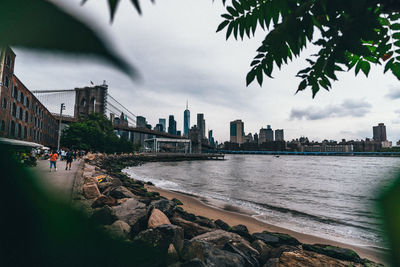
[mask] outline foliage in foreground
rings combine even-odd
[[[232,36],[236,39],[254,36],[256,29],[260,27],[267,33],[250,65],[251,69],[247,75],[246,81],[248,85],[255,80],[262,86],[264,74],[271,78],[275,66],[279,68],[300,55],[305,48],[312,43],[320,49],[318,53],[307,59],[309,66],[299,71],[296,76],[302,79],[296,92],[311,88],[314,97],[321,87],[327,90],[331,89],[331,82],[337,80],[337,72],[350,70],[354,68],[356,76],[360,70],[368,77],[371,65],[385,65],[384,69],[385,73],[389,70],[400,80],[400,2],[393,0],[337,0],[333,1],[325,0],[231,0],[231,4],[226,6],[226,13],[221,15],[224,20],[218,27],[217,32],[226,28],[226,39]],[[223,0],[224,5],[227,0]]]
[[[114,132],[112,124],[104,115],[97,113],[91,113],[87,118],[82,118],[76,123],[71,124],[63,130],[61,138],[61,146],[64,147],[76,149],[81,149],[89,151],[93,151],[109,153],[128,153],[138,149],[138,145],[131,142],[123,138],[119,138]]]

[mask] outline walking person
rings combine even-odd
[[[56,172],[57,170],[56,164],[58,157],[58,153],[55,151],[53,151],[50,155],[50,172],[51,172],[53,165],[55,170]]]
[[[66,165],[65,169],[66,171],[69,167],[69,170],[71,170],[71,166],[73,159],[73,153],[72,151],[68,149],[66,153],[65,160],[66,158]]]

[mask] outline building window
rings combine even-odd
[[[16,114],[17,107],[15,103],[13,103],[12,108],[12,116],[14,116],[15,118]]]
[[[26,106],[29,110],[30,106],[29,108],[30,103],[29,99],[30,98],[26,97]]]
[[[7,75],[5,75],[4,78],[4,86],[7,88],[9,88],[10,83],[9,79]]]
[[[2,101],[2,107],[3,109],[7,109],[7,102],[5,98],[3,98]]]
[[[13,121],[11,121],[10,130],[10,135],[13,136],[15,135],[15,122]]]
[[[29,115],[28,116],[28,111],[25,111],[25,122],[28,123],[28,119]]]
[[[11,59],[9,55],[7,55],[6,58],[6,64],[10,69],[11,67]]]
[[[18,87],[15,85],[14,85],[12,93],[12,96],[15,98],[17,98],[18,91]]]
[[[21,91],[18,91],[17,94],[17,101],[20,102],[21,102],[22,96]]]
[[[5,131],[6,130],[5,127],[5,122],[3,119],[0,124],[0,131]]]
[[[26,139],[27,139],[27,128],[25,125],[24,129],[24,133],[23,138]]]
[[[19,106],[17,106],[16,109],[16,113],[15,117],[18,119],[20,119],[20,111],[21,111]]]

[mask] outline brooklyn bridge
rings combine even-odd
[[[160,137],[176,139],[182,139],[183,137],[153,130],[146,127],[139,127],[136,123],[136,115],[108,93],[108,86],[105,81],[100,85],[96,85],[80,88],[53,90],[33,90],[32,92],[41,103],[43,103],[56,119],[59,120],[61,115],[62,128],[70,123],[77,122],[80,117],[84,117],[93,112],[105,114],[110,119],[117,134],[133,142],[143,143],[146,138]],[[65,106],[65,110],[62,110],[61,105]]]

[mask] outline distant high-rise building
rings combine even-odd
[[[188,109],[188,101],[186,107],[186,108],[184,112],[184,129],[183,127],[184,132],[184,136],[187,137],[188,137],[189,133],[190,125],[190,111]]]
[[[267,125],[266,134],[266,141],[274,141],[274,131],[272,130],[270,125]]]
[[[244,143],[249,143],[253,142],[253,137],[251,133],[248,133],[248,134],[244,136]]]
[[[175,116],[171,115],[169,117],[168,132],[169,134],[176,135],[176,120],[175,122],[174,117]]]
[[[163,125],[159,123],[160,124],[156,124],[156,126],[154,128],[155,131],[163,132],[164,131],[163,126]]]
[[[284,130],[282,129],[279,129],[275,130],[275,141],[284,141]]]
[[[197,113],[197,127],[199,128],[200,134],[200,138],[203,139],[206,137],[205,132],[205,123],[204,114],[199,113],[198,115]]]
[[[215,144],[213,136],[213,130],[209,130],[208,133],[208,139],[211,147],[215,147]]]
[[[261,128],[259,132],[258,139],[258,144],[261,144],[267,141],[267,129],[263,128]]]
[[[259,137],[257,133],[255,133],[253,137],[255,143],[258,143]]]
[[[167,130],[166,125],[166,119],[162,118],[159,118],[159,124],[161,124],[163,126],[162,131],[166,132],[165,131]]]
[[[236,143],[239,144],[243,144],[244,140],[244,123],[241,121],[243,120],[237,120],[230,122],[230,142]]]
[[[146,124],[145,127],[151,130],[152,129],[152,125],[150,124]]]
[[[137,116],[136,119],[136,123],[137,127],[146,127],[147,122],[145,117],[141,116]]]
[[[385,127],[384,123],[379,123],[378,126],[373,126],[373,139],[376,141],[382,142],[383,141],[387,141],[386,130],[386,125]]]
[[[180,130],[177,130],[176,133],[176,135],[181,136],[181,134],[182,134]]]

